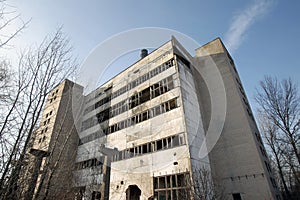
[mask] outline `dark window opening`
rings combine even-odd
[[[233,195],[232,193],[233,199],[234,200],[242,200],[241,195],[240,193],[234,193]]]
[[[150,88],[148,88],[142,91],[141,92],[140,103],[143,103],[149,100],[150,100]]]
[[[163,140],[158,140],[157,143],[157,150],[161,150],[163,148],[162,141]]]
[[[160,177],[159,180],[159,188],[161,189],[162,188],[166,188],[165,181],[165,177]]]
[[[101,123],[109,119],[109,113],[110,109],[107,109],[97,114],[96,116],[98,120],[98,123]]]
[[[148,153],[147,144],[143,144],[145,145],[142,145],[142,153]]]

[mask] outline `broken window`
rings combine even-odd
[[[132,118],[127,119],[110,126],[109,131],[110,129],[109,133],[112,133],[118,130],[120,130],[144,121],[161,114],[165,112],[166,109],[163,109],[163,107],[165,107],[169,106],[170,108],[170,110],[175,108],[177,107],[177,103],[176,99],[173,99],[163,103],[162,104],[150,109],[131,117]],[[103,114],[99,113],[99,116],[107,116]],[[123,127],[122,123],[124,123],[124,125]],[[125,122],[123,121],[127,121],[127,123]],[[113,126],[117,126],[117,128],[115,127]],[[107,120],[109,117],[108,115]],[[150,114],[151,112],[151,116]]]
[[[173,99],[167,103],[169,103],[170,110],[171,110],[177,107],[177,104],[176,99]]]
[[[115,161],[116,161],[130,158],[136,156],[142,155],[144,154],[162,150],[165,149],[172,148],[180,145],[184,145],[184,134],[182,132],[181,134],[164,138],[160,140],[150,142],[145,144],[139,145],[133,148],[127,149],[124,150],[119,152],[119,154],[118,158],[112,160]],[[123,154],[125,154],[128,156],[123,156]],[[183,142],[180,142],[181,139]]]
[[[156,143],[157,146],[156,150],[161,150],[163,148],[162,141],[163,140],[158,140]]]
[[[148,153],[148,151],[147,144],[143,144],[145,145],[142,145],[142,153],[145,154],[143,153]]]
[[[153,177],[154,197],[157,199],[169,199],[176,200],[189,199],[190,195],[189,184],[187,183],[191,180],[189,180],[189,172],[185,172],[185,173],[176,174],[157,177]]]
[[[103,158],[101,156],[99,159],[95,158],[87,160],[81,162],[75,163],[75,169],[79,170],[87,168],[95,167],[100,166],[100,168],[96,169],[100,172],[98,173],[102,173]]]
[[[141,92],[140,103],[143,103],[149,100],[150,100],[150,88],[147,88],[142,91]]]
[[[124,100],[112,106],[111,105],[110,117],[113,117],[129,110],[145,102],[149,101],[149,100],[165,93],[173,89],[174,88],[173,79],[173,78],[174,77],[170,76],[166,78],[145,89],[140,92],[137,92],[127,99]],[[165,108],[165,111],[171,110],[170,109],[168,105],[168,108]]]
[[[101,123],[109,119],[109,113],[110,109],[107,109],[97,114],[96,116],[98,120],[98,123]]]

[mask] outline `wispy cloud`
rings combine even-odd
[[[238,49],[242,42],[245,37],[247,31],[258,19],[269,11],[272,6],[274,2],[273,0],[256,0],[256,1],[245,9],[234,16],[231,24],[228,30],[225,35],[225,42],[230,52],[234,53],[233,52]]]

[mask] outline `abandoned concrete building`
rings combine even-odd
[[[261,199],[280,199],[279,194],[259,132],[233,60],[220,39],[218,38],[198,48],[193,58],[173,36],[170,41],[148,54],[146,50],[142,50],[141,57],[138,61],[87,95],[83,95],[83,87],[67,80],[55,87],[49,95],[41,120],[41,124],[33,138],[33,142],[28,152],[29,167],[23,167],[29,187],[24,189],[24,195],[41,200],[46,193],[49,199],[101,199],[120,200],[155,199],[159,200],[196,199],[195,194],[198,190],[194,185],[197,169],[206,169],[210,171],[216,188],[215,192],[221,195],[220,199],[246,200]],[[225,95],[223,103],[224,119],[216,144],[211,144],[207,134],[210,127],[222,122],[213,118],[213,105],[222,98],[222,91]],[[221,84],[216,84],[206,78],[209,73],[220,76]],[[208,151],[209,155],[201,154],[200,147]]]

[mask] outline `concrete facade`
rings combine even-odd
[[[274,177],[270,168],[268,159],[259,132],[240,79],[233,60],[219,38],[213,41],[196,50],[195,66],[200,68],[200,63],[211,62],[207,59],[214,61],[222,77],[224,84],[226,96],[226,104],[227,108],[224,126],[220,137],[215,145],[209,155],[211,170],[212,168],[213,177],[221,179],[226,192],[238,198],[245,199],[280,199],[280,197]],[[208,104],[208,98],[202,98],[202,105]],[[200,89],[200,93],[205,93],[204,89]]]
[[[232,59],[219,38],[197,49],[195,57],[191,56],[174,37],[147,56],[143,51],[144,57],[86,96],[82,95],[82,88],[76,85],[76,90],[70,90],[72,94],[76,94],[76,103],[75,110],[81,108],[74,113],[74,103],[68,106],[61,97],[51,108],[47,104],[43,115],[40,129],[44,130],[46,125],[52,123],[47,118],[52,110],[62,119],[62,114],[71,111],[64,130],[72,130],[67,148],[62,155],[55,155],[54,158],[60,156],[61,173],[66,174],[67,180],[53,179],[53,184],[60,181],[72,183],[63,189],[72,193],[69,198],[80,199],[193,199],[194,190],[192,186],[197,169],[204,168],[211,171],[215,184],[224,194],[222,199],[280,199],[263,145],[246,96]],[[48,154],[56,151],[51,150],[58,138],[53,135],[56,125],[63,120],[54,120],[53,125],[48,127],[49,136],[39,135],[34,138],[34,144],[30,152],[41,159],[38,165],[41,170],[55,161],[47,162]],[[209,126],[219,123],[212,116],[214,100],[211,95],[218,94],[213,98],[221,98],[221,90],[225,91],[225,120],[220,135],[215,146],[207,137]],[[203,75],[209,74],[213,64],[215,66],[224,87],[210,87]],[[53,99],[56,91],[66,87],[66,83],[74,84],[68,81],[61,84],[51,92],[48,99]],[[41,176],[30,176],[36,178],[35,194],[40,182]],[[201,156],[200,148],[210,151],[208,155]],[[79,113],[79,120],[73,120],[70,114]],[[51,193],[60,190],[54,186]],[[63,136],[61,140],[65,140],[67,136]],[[71,171],[72,182],[69,175]],[[209,146],[214,146],[211,151]]]
[[[22,190],[24,199],[74,199],[73,183],[73,173],[79,137],[75,127],[76,117],[72,114],[78,112],[75,108],[79,106],[72,107],[72,105],[80,104],[83,88],[68,80],[65,80],[51,91],[48,96],[42,116],[40,121],[40,125],[33,135],[30,147],[26,156],[28,164],[23,167],[23,172],[28,180],[26,184],[22,184],[23,189]]]

